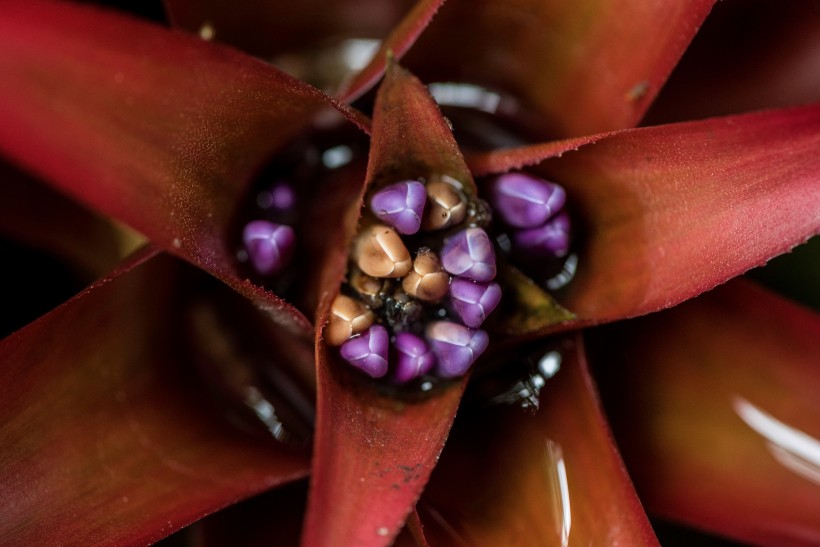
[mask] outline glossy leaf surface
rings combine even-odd
[[[180,264],[165,256],[144,262],[152,253],[146,252],[68,302],[0,343],[0,384],[4,395],[0,404],[0,438],[4,447],[0,459],[0,489],[4,502],[0,508],[0,544],[143,544],[155,541],[202,516],[258,492],[307,474],[305,457],[281,448],[273,440],[252,438],[224,420],[186,365],[179,343],[179,333],[167,325],[176,312],[172,280],[176,279]]]
[[[426,81],[465,81],[508,92],[540,115],[543,121],[542,135],[549,137],[575,136],[633,126],[640,119],[711,8],[712,0],[694,0],[682,2],[593,0],[578,2],[531,0],[454,0],[447,3],[407,59],[407,65]]]
[[[321,330],[328,316],[330,303],[338,292],[347,259],[340,254],[327,260],[323,284],[325,297],[321,303],[317,328],[318,397],[317,420],[310,498],[303,536],[303,545],[389,545],[397,535],[428,479],[446,439],[463,390],[463,382],[444,387],[427,394],[405,395],[391,393],[359,376],[322,339]],[[353,236],[364,191],[372,184],[445,173],[459,180],[473,192],[472,180],[449,130],[425,88],[407,72],[394,64],[389,67],[376,101],[371,148],[365,186],[359,198],[349,212],[340,249],[347,249]]]
[[[308,123],[312,114],[327,106],[327,98],[315,90],[255,60],[228,49],[127,18],[70,3],[35,1],[23,4],[6,1],[0,27],[0,70],[5,74],[0,84],[0,149],[65,192],[104,213],[120,219],[150,238],[155,244],[215,274],[269,310],[283,324],[309,329],[304,318],[276,297],[247,284],[237,276],[228,239],[230,220],[249,178],[269,155]]]
[[[540,393],[538,411],[510,405],[492,406],[465,411],[456,424],[441,461],[419,506],[426,536],[432,546],[457,545],[483,546],[508,545],[658,545],[613,443],[586,365],[581,340],[578,336],[574,342],[552,345],[541,343],[545,357],[557,349],[562,355],[559,372],[546,381]],[[544,374],[548,367],[543,367],[536,374]]]
[[[558,301],[576,314],[581,324],[596,323],[644,314],[666,308],[703,292],[794,247],[820,231],[820,106],[814,106],[618,132],[589,139],[592,143],[557,158],[553,147],[541,145],[492,154],[475,162],[499,170],[535,163],[548,156],[535,170],[565,186],[579,226],[579,273]]]
[[[813,545],[820,541],[820,407],[820,316],[744,281],[737,281],[660,315],[604,329],[608,351],[600,355],[602,375],[609,376],[606,394],[625,459],[648,510],[656,514],[746,542],[763,545]]]

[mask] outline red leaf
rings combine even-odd
[[[548,142],[517,148],[505,148],[484,152],[468,154],[466,160],[474,176],[484,176],[503,173],[508,171],[537,165],[547,159],[563,156],[567,152],[577,151],[584,146],[594,143],[618,133],[618,132],[607,133]]]
[[[409,516],[404,532],[404,535],[407,539],[406,543],[415,547],[430,547],[423,533],[423,527],[419,517],[418,513],[415,509]]]
[[[595,0],[572,2],[537,0],[453,0],[447,4],[407,58],[407,65],[427,81],[465,81],[507,91],[548,120],[542,130],[550,137],[574,136],[633,126],[639,120],[666,79],[713,4],[713,0],[691,0],[684,2],[607,1]]]
[[[351,102],[365,93],[382,77],[387,65],[387,55],[392,54],[396,59],[400,59],[413,45],[421,33],[425,30],[436,13],[446,0],[420,0],[413,8],[393,29],[389,36],[383,40],[378,50],[368,65],[364,68],[350,81],[343,86],[342,90],[335,94],[342,102]]]
[[[419,507],[430,545],[511,546],[540,544],[549,545],[658,545],[614,445],[585,362],[582,343],[579,336],[574,343],[566,342],[559,347],[563,358],[558,373],[547,381],[540,395],[540,408],[535,413],[516,407],[488,407],[460,417]]]
[[[435,393],[425,400],[408,402],[389,394],[380,394],[370,385],[358,385],[339,370],[348,365],[324,348],[319,349],[318,409],[311,491],[303,539],[303,545],[389,545],[404,524],[404,520],[425,485],[443,446],[459,403],[463,386],[454,386]]]
[[[270,310],[281,323],[307,331],[310,325],[300,314],[279,299],[240,280],[228,241],[230,221],[251,175],[274,150],[307,124],[311,115],[328,105],[329,99],[316,90],[237,52],[157,27],[74,4],[37,0],[23,4],[8,1],[0,25],[0,120],[0,150],[91,207],[124,221],[161,247],[209,271]]]
[[[582,234],[578,274],[558,301],[577,315],[582,325],[640,315],[668,307],[704,292],[790,249],[820,231],[820,155],[820,104],[807,107],[620,132],[589,138],[590,144],[568,154],[543,161],[536,171],[565,185]],[[487,159],[476,159],[477,164],[499,169],[537,162],[540,155],[555,156],[554,149],[541,145],[497,154]]]
[[[390,393],[356,376],[335,350],[329,349],[322,340],[321,330],[327,319],[331,302],[337,293],[347,264],[346,251],[353,236],[362,197],[352,207],[346,225],[336,232],[342,235],[337,254],[328,258],[323,284],[325,297],[319,307],[317,327],[318,401],[313,470],[303,543],[308,546],[333,544],[366,546],[387,545],[396,537],[432,471],[450,428],[463,390],[463,383],[449,386],[412,400]],[[432,99],[418,80],[394,64],[389,67],[376,101],[371,148],[365,187],[399,177],[426,177],[436,174],[446,174],[464,182],[468,191],[476,191],[451,134]]]
[[[450,128],[433,99],[420,81],[398,65],[392,63],[388,67],[385,79],[379,91],[374,109],[371,149],[368,167],[367,185],[377,184],[388,178],[390,183],[403,177],[416,178],[434,175],[446,175],[462,183],[466,192],[476,194],[475,185]]]
[[[752,0],[739,2],[719,2],[684,55],[646,117],[651,124],[666,123],[750,111],[763,108],[792,106],[820,101],[820,6],[812,0],[796,0],[783,4]]]
[[[19,171],[0,161],[0,237],[11,239],[27,246],[53,254],[68,263],[90,279],[94,279],[111,270],[119,262],[121,250],[117,231],[110,223],[86,210]]]
[[[174,328],[173,280],[180,264],[165,257],[146,262],[153,252],[146,252],[60,307],[0,343],[0,391],[0,438],[3,447],[0,484],[2,494],[0,544],[148,544],[199,518],[237,500],[306,474],[304,457],[281,448],[270,441],[251,438],[214,413],[195,378],[182,366],[179,334]]]
[[[240,2],[229,2],[221,0],[164,0],[174,24],[199,34],[212,34],[215,40],[234,45],[256,55],[269,58],[278,54],[303,50],[335,38],[377,38],[386,35],[389,31],[414,4],[414,0],[337,0],[330,2],[323,0],[304,0],[297,2],[272,2],[265,0],[244,0]]]
[[[820,391],[820,316],[745,282],[737,281],[675,309],[610,330],[605,353],[600,356],[615,380],[606,391],[611,398],[615,427],[642,500],[653,513],[757,545],[816,545],[820,540],[820,407],[817,396]]]

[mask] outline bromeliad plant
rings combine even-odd
[[[2,340],[0,417],[0,539],[13,544],[140,544],[156,541],[230,504],[309,476],[310,488],[300,535],[303,545],[385,545],[397,540],[433,545],[656,544],[641,502],[654,514],[746,542],[810,544],[820,541],[820,406],[820,318],[743,280],[700,295],[820,233],[820,108],[817,104],[635,129],[712,6],[699,0],[660,5],[643,2],[464,1],[284,3],[167,2],[171,20],[199,37],[84,5],[36,0],[4,3],[0,18],[0,148],[6,158],[89,207],[138,230],[150,242],[76,296]],[[8,168],[4,171],[3,235],[55,253],[88,274],[99,274],[114,258],[123,232]],[[248,504],[199,523],[202,542],[220,544],[226,521],[248,542],[293,542],[301,492],[289,485],[259,516]],[[213,38],[284,64],[322,86],[360,41],[315,49],[338,34],[385,37],[372,59],[331,96]],[[612,441],[586,362],[596,363],[637,494]]]

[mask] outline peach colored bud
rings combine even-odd
[[[433,181],[426,185],[428,200],[421,226],[426,230],[438,230],[461,223],[465,218],[467,211],[467,205],[457,189],[451,184],[441,181]]]
[[[370,276],[355,268],[354,270],[350,275],[349,283],[351,287],[359,293],[364,296],[374,297],[379,295],[383,288],[385,282],[381,279]]]
[[[361,333],[374,323],[374,315],[364,304],[345,295],[338,295],[332,304],[329,322],[325,329],[325,339],[328,344],[336,346],[341,345],[352,336]]]
[[[363,272],[373,277],[390,278],[397,278],[405,276],[411,269],[412,261],[408,250],[395,230],[385,225],[377,224],[367,228],[360,233],[356,242],[353,254],[356,263]]]
[[[450,277],[442,268],[437,256],[431,250],[421,250],[413,263],[413,268],[403,280],[402,285],[405,292],[421,300],[428,301],[436,301],[444,297],[448,292]]]

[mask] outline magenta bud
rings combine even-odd
[[[440,253],[440,257],[443,268],[449,273],[476,281],[487,282],[493,280],[496,274],[496,261],[492,242],[486,232],[480,228],[468,228],[447,239]]]
[[[500,286],[494,282],[487,284],[474,282],[456,277],[450,284],[450,303],[453,310],[465,325],[472,328],[478,328],[492,311],[496,308],[500,301],[502,292]]]
[[[374,324],[361,334],[352,337],[339,347],[341,356],[352,365],[374,378],[382,377],[387,373],[388,364],[389,337],[386,329],[380,325]]]
[[[394,379],[400,383],[405,383],[420,377],[429,372],[435,364],[435,356],[424,340],[413,334],[404,332],[396,335],[394,346],[397,354],[397,359]]]
[[[386,187],[380,190],[373,195],[370,202],[371,209],[377,217],[403,234],[414,234],[419,230],[426,199],[426,191],[424,185],[417,181],[407,180]]]
[[[504,222],[510,226],[522,228],[533,228],[543,224],[564,206],[566,199],[565,190],[559,185],[522,173],[509,173],[497,177],[489,183],[489,194],[491,203]]]
[[[447,378],[452,378],[464,375],[477,358],[486,350],[489,340],[487,333],[481,330],[474,330],[453,322],[439,321],[430,324],[426,330],[426,336],[437,358],[437,371],[440,376]]]
[[[295,243],[295,233],[291,227],[274,223],[264,220],[256,220],[247,224],[243,231],[243,242],[247,250],[248,258],[256,272],[262,275],[270,275],[278,272],[288,264],[293,254]]]
[[[569,251],[570,219],[565,211],[539,227],[515,232],[512,235],[513,244],[517,252],[524,253],[530,258],[551,258],[565,256]]]
[[[291,212],[295,208],[297,200],[296,193],[292,185],[284,181],[277,181],[271,185],[269,189],[260,193],[257,198],[258,205],[263,209],[284,213]]]

